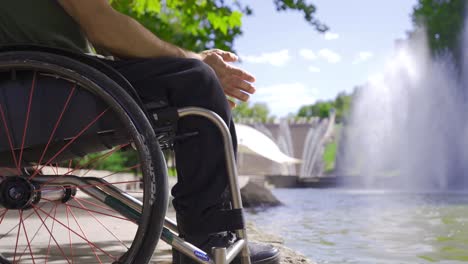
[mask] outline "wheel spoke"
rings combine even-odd
[[[73,230],[67,227],[64,223],[60,222],[57,218],[50,216],[53,219],[62,226],[66,229],[71,231],[71,232],[79,237],[97,249],[111,258],[115,260],[117,260],[117,258],[111,255],[95,244],[79,234]],[[44,210],[33,205],[34,208],[36,208],[42,212],[42,213],[47,214]],[[68,206],[73,207],[75,206],[70,206],[70,205]],[[77,208],[79,207],[74,207]],[[77,224],[79,225],[78,222]],[[80,229],[82,230],[81,227]],[[72,215],[74,215],[73,213]]]
[[[9,143],[12,156],[16,168],[18,169],[18,163],[12,141],[9,129],[3,109],[2,105],[0,103],[0,112],[5,132]],[[18,171],[17,169],[17,173],[20,173],[19,169]]]
[[[130,170],[138,168],[142,165],[140,164],[136,164],[138,165],[135,165],[131,167],[129,167],[117,172],[114,172],[110,174],[103,177],[101,177],[101,179],[105,179],[106,178],[116,174],[119,173],[130,171]]]
[[[74,142],[85,132],[101,118],[109,109],[110,108],[108,108],[103,111],[87,125],[76,135],[52,157],[43,165],[39,168],[31,175],[30,180],[32,180],[38,173],[42,168],[46,166],[51,162],[59,155],[69,146]]]
[[[32,244],[32,243],[36,237],[39,232],[42,228],[44,224],[41,223],[40,227],[38,228],[31,239],[30,243]],[[23,251],[19,259],[18,258],[18,262],[20,262],[22,257],[25,253],[28,248],[28,246],[26,246]],[[55,206],[51,208],[49,212],[49,215],[57,206],[58,205],[53,205]],[[48,215],[45,219],[46,222],[49,217],[48,218]],[[25,218],[24,221],[26,220]]]
[[[56,174],[59,175],[59,166],[56,162],[55,165],[55,167],[54,165],[56,172]]]
[[[34,90],[35,88],[37,72],[35,71],[34,70],[33,78],[30,91],[28,103],[27,110],[24,127],[23,132],[21,147],[17,165],[18,171],[20,171],[20,169],[22,162],[22,158],[27,131],[30,115]]]
[[[68,171],[72,170],[71,169],[72,164],[72,160],[70,158],[68,165]]]
[[[82,176],[86,175],[88,172],[96,168],[96,167],[100,164],[95,162],[97,162],[108,157],[117,151],[129,145],[129,143],[127,143],[114,148],[114,149],[111,150],[102,155],[95,158],[86,163],[86,164],[78,166],[74,169],[73,170],[66,173],[64,174],[66,175],[70,175],[71,173],[71,172],[75,171],[84,167],[87,167],[92,164],[95,163],[93,167],[87,170]]]
[[[141,180],[135,180],[131,181],[127,181],[115,182],[101,183],[97,184],[81,185],[77,185],[76,187],[80,189],[95,187],[102,186],[117,185],[121,184],[134,183],[141,182]]]
[[[31,249],[31,243],[28,237],[28,236],[24,223],[22,215],[24,211],[20,210],[20,217],[21,225],[22,225],[26,240],[27,244],[27,246],[29,249],[30,254],[33,262],[33,264],[35,264],[35,260]],[[21,259],[21,255],[20,258],[18,259]],[[19,263],[19,260],[18,261]]]
[[[49,237],[48,247],[45,260],[45,263],[47,263],[48,257],[50,253],[51,244],[52,238],[52,236]],[[53,233],[54,225],[55,225],[55,221],[53,219],[52,222],[51,233]],[[54,209],[54,217],[56,217],[57,209],[57,204]],[[49,217],[48,215],[47,217]]]
[[[1,236],[0,235],[0,240],[7,236],[8,235],[16,229],[19,225],[19,223],[14,226],[6,233]],[[31,213],[26,217],[23,219],[26,220],[34,214],[34,212]],[[45,203],[40,206],[41,207],[42,207],[47,203]]]
[[[17,262],[16,261],[17,251],[18,247],[19,239],[21,228],[21,220],[20,223],[18,225],[17,235],[15,247],[13,263]],[[22,210],[19,210],[19,216],[21,219],[22,215]]]
[[[56,221],[61,224],[56,218],[51,216],[45,212],[45,211],[40,208],[35,206],[36,205],[32,205],[34,210],[34,211],[44,225],[51,237],[54,241],[62,255],[67,261],[69,263],[70,263],[69,259],[66,257],[64,252],[51,232],[45,223],[45,222],[37,211],[38,210],[39,210],[43,213],[50,216],[55,222]]]
[[[80,201],[75,200],[75,202],[79,204],[82,207],[88,210],[87,213],[91,216],[105,229],[116,239],[128,250],[130,248],[126,246],[124,242],[120,239],[110,230],[98,219],[96,217],[93,213],[89,211],[89,210],[86,206],[79,202]]]
[[[75,222],[79,228],[84,237],[87,239],[87,237],[84,231],[83,230],[71,208],[69,208],[71,214],[75,221]],[[88,244],[93,252],[97,260],[102,264],[102,262],[96,252],[94,246],[92,246],[89,242]]]
[[[74,197],[74,200],[84,202],[82,203],[86,203],[88,204],[99,208],[107,211],[113,213],[118,213],[117,211],[109,207],[103,206],[104,205],[99,205],[99,204],[88,201],[86,199],[82,199],[80,198]]]
[[[54,164],[51,164],[50,169],[51,169],[53,174],[58,175],[56,168]]]
[[[69,207],[79,209],[84,211],[91,212],[102,215],[118,219],[126,221],[133,222],[133,221],[127,218],[117,216],[109,214],[108,214],[101,212],[90,209],[80,207],[68,204]]]
[[[131,181],[113,182],[99,183],[95,184],[77,185],[73,186],[79,189],[82,189],[96,187],[102,186],[117,185],[121,184],[134,183],[141,182],[141,180],[135,180]],[[47,190],[60,190],[63,188],[60,186],[58,187],[52,186],[52,188],[47,188]],[[40,192],[44,189],[40,188],[42,189],[35,190],[36,192]],[[57,177],[58,178],[61,176]],[[47,200],[46,198],[45,200]]]
[[[136,164],[136,165],[126,168],[117,172],[114,172],[108,175],[101,177],[101,179],[103,179],[119,173],[129,171],[133,169],[141,167],[141,164]],[[72,169],[74,170],[69,171],[66,173],[57,177],[46,181],[46,182],[42,184],[45,185],[49,184],[63,176],[68,175],[72,172],[78,170],[85,166],[80,166],[82,167]],[[129,183],[133,183],[131,182],[117,182],[113,183],[101,184],[87,185],[77,186],[75,187],[81,188],[85,188],[95,186],[100,186],[112,184],[118,184]],[[70,159],[69,165],[69,169],[70,169],[71,161]],[[141,182],[141,180],[137,180],[139,181],[132,181],[135,182]],[[93,160],[100,158],[98,157],[94,159]],[[90,171],[88,170],[86,173],[87,173]]]
[[[66,213],[67,219],[67,225],[69,230],[68,234],[69,232],[69,243],[71,255],[71,261],[73,264],[73,252],[71,232],[70,226],[69,213],[69,207],[67,206],[65,206]]]
[[[76,84],[73,84],[72,90],[71,91],[68,96],[60,114],[55,124],[45,148],[44,149],[38,162],[38,164],[41,164],[42,161],[56,132],[56,131],[60,124],[64,114],[74,93],[76,88]]]
[[[9,210],[7,209],[5,209],[5,210],[1,216],[0,219],[0,225],[2,223],[5,217]]]
[[[111,258],[115,260],[117,260],[117,258],[116,257],[111,255],[99,247],[95,244],[90,241],[86,238],[82,236],[73,230],[69,228],[64,224],[60,221],[56,219],[57,218],[51,216],[56,222],[65,228],[69,230],[76,235],[94,247]],[[37,209],[46,214],[47,214],[45,211],[39,208]],[[32,206],[35,208],[36,208],[34,205]],[[71,207],[74,207],[72,206],[68,205]],[[77,206],[76,208],[78,208]]]

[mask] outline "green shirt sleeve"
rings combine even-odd
[[[0,15],[0,45],[31,44],[42,45],[67,49],[85,53],[91,52],[90,44],[78,25],[55,0],[6,0],[1,2]]]

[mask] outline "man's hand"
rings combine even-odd
[[[251,83],[255,82],[255,77],[243,70],[228,64],[230,62],[234,62],[238,60],[238,58],[235,54],[217,49],[209,50],[200,53],[202,61],[208,64],[215,72],[221,83],[225,94],[227,95],[245,102],[249,99],[250,95],[255,92],[255,87]],[[228,99],[228,101],[231,107],[235,107],[235,103]]]

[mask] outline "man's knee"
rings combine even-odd
[[[195,59],[191,59],[186,63],[188,63],[188,67],[192,69],[192,77],[198,79],[199,83],[206,82],[210,82],[217,78],[215,73],[213,69],[208,65],[202,61]]]
[[[190,62],[192,70],[191,73],[191,78],[193,78],[194,83],[192,83],[198,87],[198,90],[195,92],[198,94],[212,95],[217,94],[221,95],[223,94],[221,85],[214,71],[210,66],[203,62],[199,60],[191,60]]]
[[[210,66],[203,62],[198,60],[188,60],[189,68],[190,68],[187,72],[190,82],[188,86],[183,89],[186,94],[186,100],[189,100],[192,105],[206,108],[220,114],[224,119],[227,113],[229,116],[230,111],[223,89],[214,71]]]

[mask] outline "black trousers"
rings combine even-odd
[[[198,132],[197,136],[175,143],[175,153],[178,178],[178,182],[172,190],[174,198],[173,203],[177,213],[177,220],[180,233],[186,236],[199,235],[209,229],[209,224],[217,220],[213,219],[218,211],[226,206],[228,180],[225,162],[222,139],[217,127],[205,118],[201,117],[187,117],[180,119],[178,125],[178,135],[190,132]],[[215,112],[224,120],[230,129],[235,151],[237,147],[237,143],[234,125],[231,118],[231,112],[221,85],[214,72],[209,66],[199,60],[191,59],[167,58],[158,58],[156,59],[137,59],[117,61],[105,61],[111,66],[127,78],[137,91],[144,103],[153,102],[178,107],[196,106],[205,108]]]

